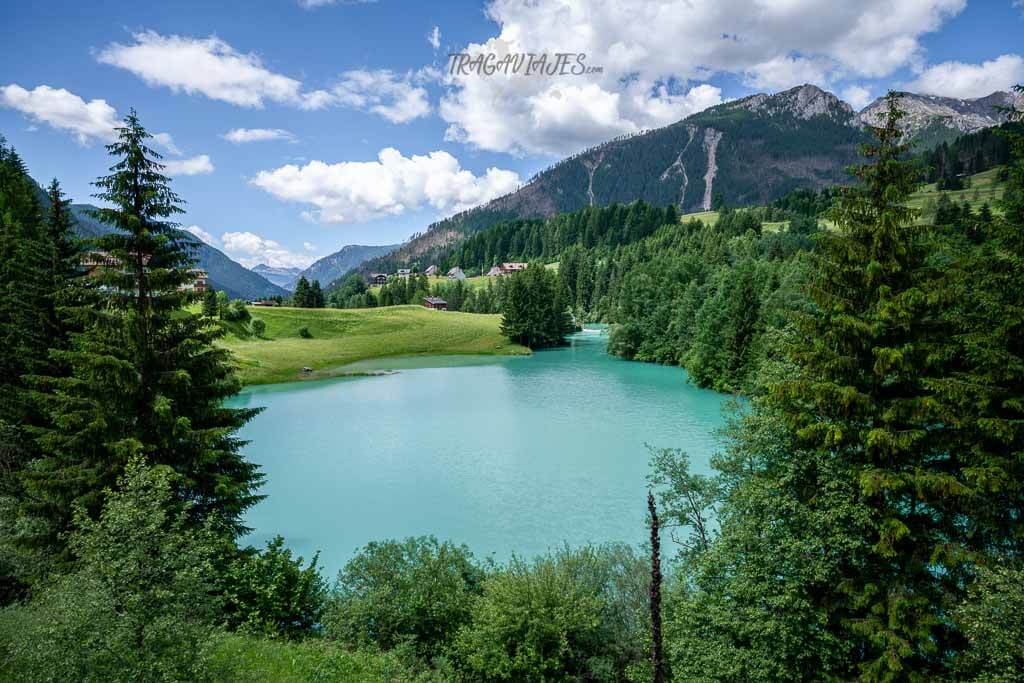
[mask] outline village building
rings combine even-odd
[[[280,305],[277,301],[271,300],[257,300],[255,301],[251,301],[250,304],[251,306],[264,307],[275,307]]]
[[[453,280],[466,280],[466,275],[460,267],[453,267],[448,271],[447,275],[448,279]]]
[[[525,270],[529,264],[521,262],[510,262],[506,263],[501,263],[501,272],[506,275],[510,275]]]
[[[86,272],[86,276],[96,276],[101,269],[119,268],[123,265],[117,257],[103,250],[93,250],[83,253],[80,257],[79,262]],[[200,293],[204,293],[210,289],[208,272],[200,268],[194,268],[189,270],[192,280],[182,284],[179,289],[183,291],[194,291]],[[147,254],[143,259],[143,264],[148,265],[150,258]]]
[[[412,273],[411,269],[398,269],[396,273],[397,277],[408,279]]]
[[[369,278],[369,285],[385,285],[387,282],[388,276],[383,273],[372,273]]]
[[[439,272],[440,272],[438,266],[434,265],[430,265],[425,271],[425,274],[429,277],[434,277],[438,276]]]
[[[194,291],[198,293],[204,293],[210,289],[208,274],[205,270],[196,268],[189,271],[193,279],[191,282],[182,285],[180,289],[187,291]]]
[[[447,310],[447,302],[439,297],[429,296],[423,298],[423,306],[430,309],[437,310]]]
[[[485,274],[489,277],[495,277],[500,276],[504,274],[500,266],[494,266]]]

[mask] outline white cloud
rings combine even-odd
[[[103,99],[94,99],[86,102],[80,97],[64,89],[57,89],[43,84],[29,91],[16,84],[0,87],[0,105],[18,110],[34,121],[48,124],[54,128],[72,133],[80,144],[84,145],[96,140],[108,142],[114,139],[114,129],[119,123],[116,110]]]
[[[134,43],[127,45],[113,43],[98,54],[98,61],[130,71],[152,86],[165,86],[176,92],[195,94],[245,107],[261,108],[267,100],[312,109],[325,106],[325,95],[322,91],[304,92],[300,81],[268,70],[257,55],[241,53],[216,36],[197,38],[176,35],[164,36],[152,31],[133,34]]]
[[[303,166],[289,165],[259,172],[251,183],[280,199],[302,203],[316,207],[306,215],[325,223],[345,223],[360,222],[388,215],[399,215],[428,205],[445,214],[450,214],[478,205],[515,189],[521,182],[517,173],[492,167],[479,177],[461,167],[457,159],[444,151],[406,157],[393,147],[381,150],[376,161],[328,163],[313,161]]]
[[[1010,90],[1013,85],[1024,81],[1024,59],[1015,54],[1006,54],[979,64],[970,64],[954,61],[947,61],[924,69],[913,82],[907,85],[907,89],[916,92],[950,97],[965,98],[983,97],[997,90]]]
[[[215,169],[208,155],[204,154],[189,158],[178,160],[168,160],[163,162],[164,166],[164,172],[171,176],[180,176],[203,175],[212,173]]]
[[[218,242],[215,236],[205,230],[197,225],[192,225],[183,229],[207,244],[213,246],[217,246]]]
[[[428,43],[436,50],[440,48],[440,30],[438,26],[434,26],[427,38]]]
[[[493,0],[486,13],[497,25],[496,35],[481,44],[470,44],[461,50],[470,54],[583,53],[589,66],[601,67],[601,73],[556,77],[449,74],[439,111],[449,125],[448,136],[488,150],[562,155],[614,135],[659,126],[720,101],[720,93],[703,83],[716,74],[733,74],[758,88],[779,89],[809,81],[822,85],[857,78],[879,78],[923,62],[922,35],[938,29],[945,20],[963,10],[966,0],[918,0],[894,3],[889,0],[864,0],[854,3],[837,3],[830,0],[796,0],[751,3],[747,0],[552,0],[544,3],[521,0]]]
[[[315,251],[317,250],[317,246],[310,242],[307,241],[303,242],[303,248],[308,251]]]
[[[245,231],[243,232],[226,232],[222,234],[221,240],[227,253],[248,268],[264,263],[272,267],[307,267],[315,258],[308,254],[293,253],[276,241],[264,238],[256,233]]]
[[[174,155],[181,155],[182,153],[175,143],[172,137],[169,133],[155,133],[153,136],[154,141],[167,152]]]
[[[351,70],[342,74],[342,79],[331,91],[332,98],[338,104],[379,114],[393,123],[404,123],[429,114],[430,110],[427,91],[422,87],[413,83],[416,74],[397,75],[389,70]]]
[[[292,133],[283,129],[273,129],[257,128],[253,129],[241,128],[237,128],[229,131],[222,136],[227,140],[236,144],[241,144],[255,142],[278,140],[285,140],[293,143],[296,139]]]
[[[848,103],[856,110],[861,110],[874,100],[869,89],[860,85],[853,84],[846,87],[841,94],[842,99]]]

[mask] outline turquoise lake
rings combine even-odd
[[[246,523],[255,530],[247,540],[258,545],[281,533],[291,548],[307,558],[319,549],[323,566],[331,577],[368,541],[429,534],[469,546],[477,556],[505,561],[513,554],[530,557],[557,546],[620,541],[637,544],[645,539],[646,482],[649,454],[646,446],[685,448],[696,470],[703,471],[718,446],[726,396],[692,386],[681,369],[620,360],[605,353],[607,337],[601,330],[587,330],[572,337],[570,346],[517,358],[413,358],[361,364],[362,369],[398,369],[394,374],[255,387],[234,398],[230,405],[266,407],[243,431],[246,457],[262,466],[268,480],[261,491],[268,497],[249,512]]]

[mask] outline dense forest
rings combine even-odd
[[[612,348],[627,357],[684,364],[702,384],[745,391],[709,476],[691,473],[684,448],[651,452],[651,558],[625,546],[567,549],[499,565],[432,537],[377,541],[360,550],[329,585],[316,561],[293,557],[279,538],[260,549],[240,546],[244,513],[259,499],[262,474],[242,457],[238,430],[255,411],[224,408],[222,400],[240,389],[229,354],[218,346],[223,306],[183,288],[195,248],[172,223],[182,206],[133,111],[118,130],[110,174],[96,180],[100,219],[119,228],[86,244],[75,238],[67,201],[55,180],[44,208],[16,151],[0,143],[0,335],[6,347],[0,371],[0,679],[27,681],[371,680],[594,681],[1017,680],[1024,663],[1024,138],[1010,130],[1005,195],[987,216],[959,210],[929,224],[907,202],[922,178],[900,134],[896,97],[846,190],[794,195],[762,210],[722,210],[715,224],[666,222],[663,211],[638,204],[604,210],[627,217],[600,227],[599,210],[559,219],[545,248],[546,224],[512,223],[475,245],[480,264],[514,254],[487,251],[497,244],[537,263],[499,285],[508,335],[544,332],[535,344],[559,343],[569,312],[616,322]],[[673,530],[662,577],[658,528]],[[402,280],[403,297],[423,290],[423,278]],[[369,294],[350,278],[346,300]],[[558,254],[558,272],[539,263]],[[530,319],[543,296],[544,319]]]

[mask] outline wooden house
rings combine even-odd
[[[423,306],[433,310],[447,310],[447,302],[439,297],[429,296],[423,298]]]

